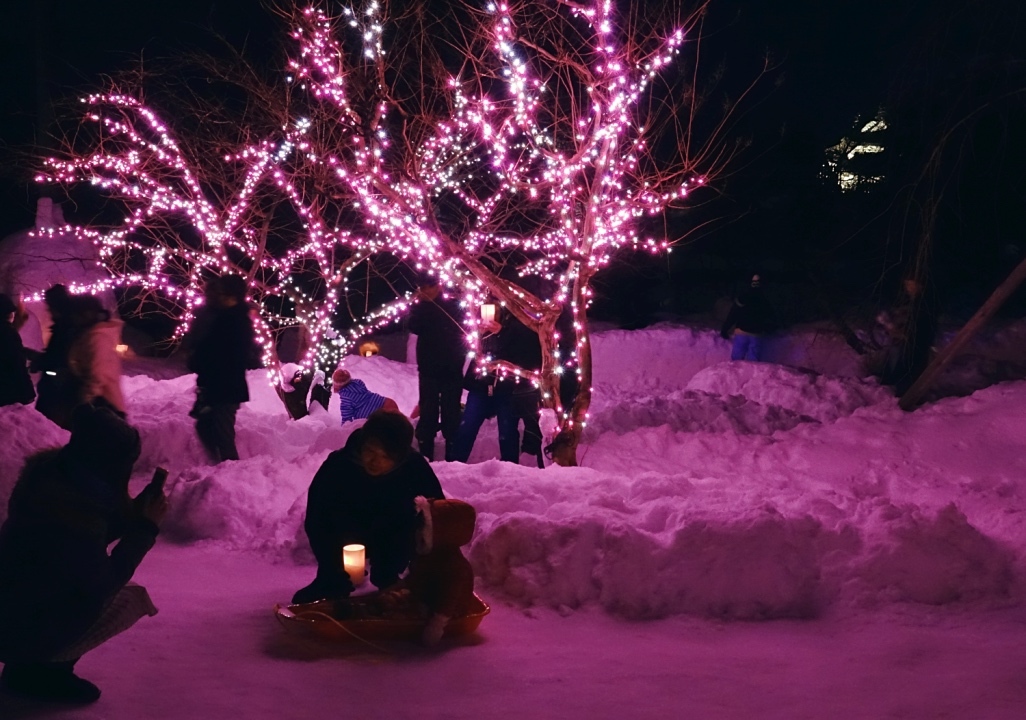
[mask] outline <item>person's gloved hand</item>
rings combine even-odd
[[[422,641],[425,646],[432,647],[438,644],[450,619],[447,615],[435,614],[430,617],[422,635]]]

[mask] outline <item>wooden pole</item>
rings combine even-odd
[[[911,411],[917,407],[932,383],[958,354],[1026,279],[1026,260],[1023,260],[991,295],[975,314],[963,327],[951,342],[940,351],[929,365],[899,400],[899,406],[906,411]]]

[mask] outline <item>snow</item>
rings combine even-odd
[[[301,528],[308,482],[327,453],[342,445],[356,424],[340,427],[337,403],[296,422],[288,419],[262,370],[248,378],[253,399],[240,410],[237,425],[241,461],[208,466],[189,419],[194,377],[153,370],[123,379],[130,417],[144,444],[132,487],[140,488],[158,464],[170,469],[171,510],[160,540],[136,574],[162,611],[83,658],[78,670],[104,690],[98,705],[48,714],[66,718],[277,718],[326,716],[418,717],[1021,718],[1026,712],[1026,606],[1022,581],[1026,548],[1025,380],[1010,380],[903,414],[887,389],[859,376],[857,357],[824,328],[799,329],[773,342],[769,363],[727,363],[728,344],[708,329],[663,325],[644,330],[595,334],[595,397],[578,469],[499,463],[495,422],[484,425],[469,464],[435,462],[446,495],[467,500],[478,509],[478,529],[468,553],[476,572],[478,592],[493,608],[475,637],[430,651],[408,644],[333,644],[290,634],[275,622],[271,609],[313,578],[312,558]],[[0,507],[4,507],[23,457],[68,437],[29,407],[0,408],[0,431],[7,440],[0,462]],[[416,404],[416,367],[379,357],[349,357],[346,366],[372,390],[393,398],[406,413]],[[989,335],[990,361],[964,366],[945,379],[948,386],[1016,375],[1009,365],[1022,359],[999,341],[1026,337],[1019,327]],[[40,706],[0,696],[3,717],[38,717]]]

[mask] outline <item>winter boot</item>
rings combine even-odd
[[[430,462],[434,460],[434,447],[435,443],[433,439],[429,440],[419,440],[419,450],[421,455]]]
[[[445,461],[450,462],[455,462],[455,442],[451,441],[447,439],[445,442]]]
[[[319,574],[311,584],[297,591],[292,598],[292,604],[306,604],[329,598],[348,597],[355,588],[347,574],[340,577],[323,576]]]
[[[101,693],[98,687],[92,683],[75,675],[73,671],[74,662],[57,663],[6,664],[0,677],[3,687],[9,692],[34,699],[79,705],[89,704],[98,700]]]

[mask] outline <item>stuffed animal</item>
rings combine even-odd
[[[467,614],[474,596],[474,574],[470,564],[459,548],[471,542],[475,528],[476,512],[467,502],[451,499],[430,499],[419,497],[415,500],[418,513],[423,515],[423,525],[417,539],[417,553],[410,564],[406,585],[414,601],[427,609],[428,619],[422,638],[425,645],[433,646],[440,640],[449,620]]]

